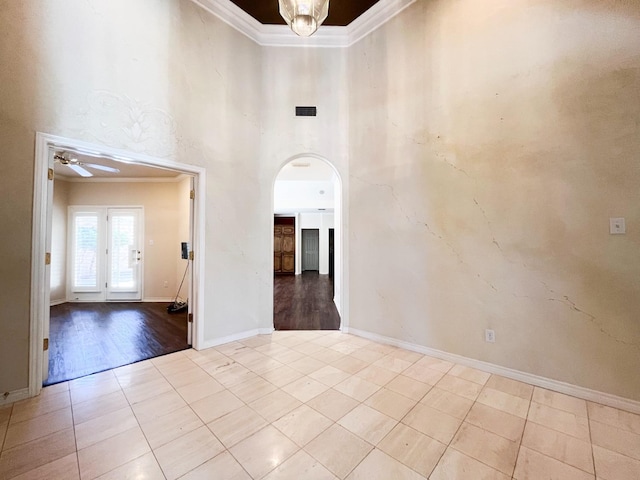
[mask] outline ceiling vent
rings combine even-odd
[[[317,113],[317,108],[314,106],[296,106],[296,116],[300,117],[301,116],[305,116],[309,117],[310,116],[315,117]]]

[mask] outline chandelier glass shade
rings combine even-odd
[[[279,0],[279,10],[281,15],[293,31],[299,36],[306,37],[311,36],[328,16],[329,0]]]

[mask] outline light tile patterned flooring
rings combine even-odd
[[[187,350],[43,389],[41,396],[0,408],[0,479],[226,479],[286,479],[305,480],[328,479],[473,479],[563,479],[639,480],[640,476],[640,416],[418,354],[337,332],[277,332],[199,352]]]

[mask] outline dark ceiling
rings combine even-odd
[[[331,0],[329,6],[329,14],[327,19],[322,25],[344,26],[348,25],[375,4],[379,0]],[[278,0],[230,0],[235,4],[261,23],[264,24],[286,24],[279,13]]]

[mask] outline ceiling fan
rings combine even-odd
[[[91,177],[94,175],[85,168],[88,168],[113,173],[120,173],[119,169],[98,164],[81,162],[81,161],[69,154],[69,152],[62,152],[54,154],[54,161],[64,166],[67,166],[78,174],[83,177]]]

